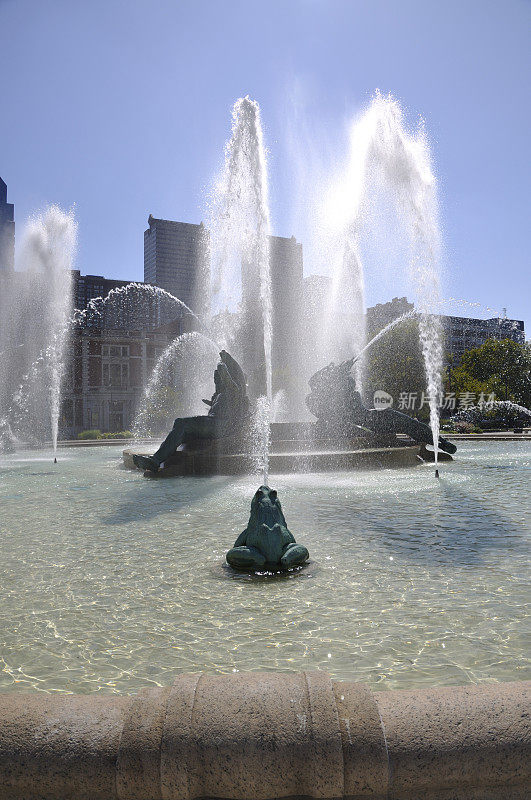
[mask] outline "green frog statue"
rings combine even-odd
[[[251,512],[247,527],[237,539],[233,548],[226,554],[226,559],[230,566],[237,570],[244,571],[265,570],[284,571],[301,565],[309,559],[309,553],[307,548],[297,543],[288,529],[276,491],[266,486],[260,486],[253,497],[251,504]]]

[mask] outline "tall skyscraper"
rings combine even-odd
[[[15,232],[14,211],[14,205],[7,202],[7,185],[0,177],[0,272],[5,271],[12,271],[14,267]]]
[[[151,214],[148,219],[149,228],[144,232],[144,281],[168,291],[194,310],[197,278],[204,262],[207,240],[207,232],[202,222],[200,225],[154,218]]]
[[[273,391],[283,388],[286,392],[289,407],[291,406],[298,391],[298,382],[300,371],[299,362],[301,354],[300,330],[303,294],[303,247],[293,236],[289,238],[270,236],[270,273],[271,277],[273,334],[272,347]]]

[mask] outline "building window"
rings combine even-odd
[[[125,357],[129,357],[129,346],[111,345],[103,345],[103,356],[106,357],[116,358]]]
[[[102,381],[104,387],[115,388],[127,388],[129,380],[129,364],[126,362],[104,362],[102,365]]]
[[[122,430],[124,426],[123,421],[123,402],[111,401],[109,405],[109,420],[110,428],[111,432],[116,432]]]

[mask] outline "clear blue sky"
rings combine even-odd
[[[509,316],[525,319],[528,338],[531,327],[529,244],[530,143],[529,42],[531,4],[523,0],[87,0],[0,0],[0,63],[2,79],[0,142],[0,175],[7,181],[19,231],[28,214],[49,202],[76,207],[81,237],[77,263],[82,272],[131,279],[143,278],[143,236],[148,214],[198,223],[203,214],[205,190],[218,166],[230,126],[230,107],[236,98],[247,93],[260,102],[270,157],[274,230],[278,234],[304,236],[294,195],[297,185],[288,144],[300,123],[325,162],[344,147],[346,122],[366,105],[375,89],[393,93],[408,110],[411,120],[422,114],[434,146],[435,166],[440,182],[447,269],[445,292],[496,308],[507,307]],[[372,292],[369,286],[368,302],[384,301],[397,292]],[[308,271],[320,272],[320,264],[307,264]]]

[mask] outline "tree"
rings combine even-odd
[[[429,413],[427,403],[419,410],[422,394],[427,395],[425,369],[420,340],[418,323],[417,319],[405,320],[372,346],[367,353],[365,365],[365,394],[372,396],[375,390],[384,390],[394,398],[394,408],[426,419]],[[415,396],[414,408],[399,407],[399,397]]]
[[[454,391],[461,392],[465,391],[494,393],[499,400],[510,400],[527,407],[531,404],[531,348],[527,345],[521,345],[509,339],[500,340],[489,339],[480,347],[465,351],[459,366],[451,371],[450,380]]]

